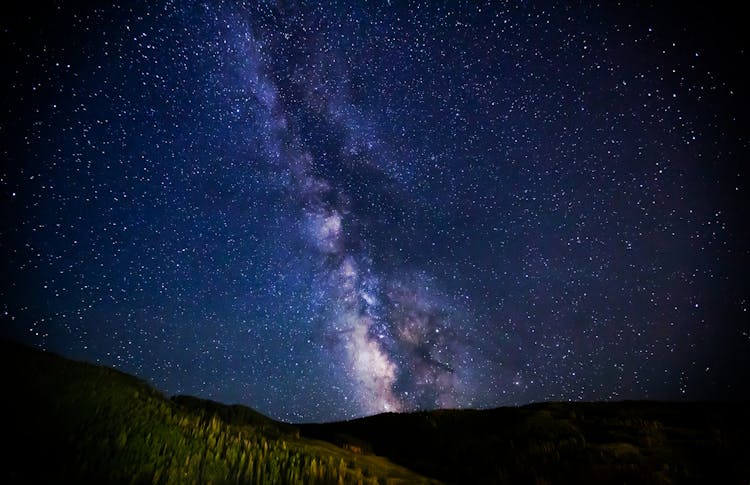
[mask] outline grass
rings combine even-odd
[[[599,483],[603,484],[750,483],[750,406],[745,402],[664,403],[660,402],[550,403],[486,410],[443,410],[379,415],[347,422],[298,426],[277,422],[245,406],[232,406],[187,396],[167,398],[140,379],[108,368],[77,362],[21,346],[0,342],[0,362],[5,420],[1,436],[4,441],[0,483],[116,483],[380,484]]]
[[[11,427],[3,435],[6,451],[0,477],[2,483],[56,482],[71,483],[158,483],[338,484],[342,483],[375,484],[439,483],[420,476],[381,457],[360,455],[325,442],[299,436],[299,430],[293,426],[277,422],[245,407],[224,405],[187,397],[168,399],[141,380],[108,368],[66,360],[54,355],[6,344],[2,346],[2,371],[5,390],[6,417]]]

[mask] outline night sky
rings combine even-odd
[[[2,94],[0,98],[1,335],[69,357],[109,365],[144,378],[160,390],[248,405],[275,418],[291,421],[326,421],[389,411],[453,407],[491,407],[549,400],[700,399],[748,397],[745,379],[750,368],[750,240],[744,200],[748,198],[747,43],[739,12],[570,2],[343,2],[326,4],[208,1],[123,2],[120,6],[85,5],[80,2],[29,3],[24,11],[2,6]]]

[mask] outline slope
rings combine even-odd
[[[626,402],[597,403],[540,403],[517,408],[502,408],[487,410],[444,410],[399,414],[386,414],[340,423],[299,425],[303,435],[369,450],[418,472],[456,484],[513,483],[632,483],[651,484],[686,483],[748,483],[750,479],[750,441],[746,438],[750,427],[750,406],[745,402]]]
[[[4,342],[0,346],[0,375],[2,379],[6,422],[0,483],[188,483],[315,484],[360,483],[365,484],[436,483],[379,457],[358,455],[325,442],[300,437],[296,427],[276,422],[249,409],[183,397],[169,400],[138,378],[105,367],[71,361],[55,355]]]

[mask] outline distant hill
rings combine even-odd
[[[385,456],[419,473],[457,484],[539,484],[574,483],[619,484],[750,483],[750,403],[701,402],[687,403],[635,401],[604,403],[543,403],[514,408],[501,408],[489,410],[443,410],[398,414],[384,414],[342,423],[300,425],[302,435],[330,441],[344,447],[366,448],[367,452]]]
[[[184,396],[168,399],[141,380],[109,368],[74,361],[4,341],[0,345],[0,367],[5,415],[0,483],[156,483],[353,484],[614,483],[748,483],[750,479],[750,408],[747,403],[672,403],[650,402],[590,403],[552,403],[488,410],[447,410],[381,415],[341,423],[293,425],[277,422],[249,408]]]

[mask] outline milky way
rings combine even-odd
[[[750,352],[748,232],[743,210],[747,188],[746,80],[736,67],[747,64],[746,42],[728,12],[668,11],[653,7],[465,2],[306,5],[300,2],[173,2],[91,7],[63,3],[2,14],[4,66],[2,113],[2,268],[8,277],[0,289],[2,335],[72,357],[111,365],[144,378],[166,393],[184,393],[248,405],[277,418],[295,421],[340,419],[387,411],[513,405],[542,400],[687,399],[742,397]]]
[[[443,377],[455,371],[437,358],[453,358],[439,334],[440,326],[432,322],[440,308],[432,308],[418,290],[393,281],[375,270],[365,248],[367,240],[359,242],[348,227],[357,223],[357,214],[350,206],[351,196],[333,181],[317,175],[316,161],[293,128],[286,115],[288,107],[280,101],[279,89],[270,78],[270,67],[263,65],[264,50],[245,23],[233,16],[224,20],[235,38],[241,39],[237,48],[227,50],[237,59],[230,59],[230,65],[241,65],[241,78],[247,90],[242,94],[257,101],[263,125],[263,143],[259,146],[271,162],[282,169],[287,190],[299,206],[299,219],[292,234],[300,236],[310,258],[319,262],[315,275],[316,284],[321,287],[323,330],[335,343],[330,356],[341,361],[362,410],[368,413],[402,410],[409,394],[401,398],[395,388],[400,366],[395,362],[394,355],[400,355],[408,375],[414,377],[418,395],[427,392],[439,396],[437,400],[427,400],[427,406],[456,404],[444,396],[452,393],[452,379]],[[315,79],[314,71],[298,73],[293,79],[293,85],[305,94],[305,102],[320,114],[328,130],[344,132],[344,141],[333,154],[355,172],[365,169],[381,171],[376,157],[361,154],[362,149],[380,141],[362,134],[350,100],[340,93],[325,93],[327,86],[309,79]],[[390,292],[381,287],[395,285],[399,285]]]

